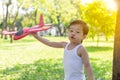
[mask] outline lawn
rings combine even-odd
[[[32,37],[30,36],[28,36],[20,40],[15,41],[11,44],[10,42],[9,44],[9,40],[6,40],[0,39],[0,80],[63,80],[64,76],[62,63],[63,55],[63,49],[56,48],[52,48],[45,45],[39,42]],[[112,69],[113,51],[113,39],[112,39],[107,42],[103,39],[99,42],[99,46],[97,48],[96,43],[97,45],[96,41],[92,41],[91,39],[87,39],[83,42],[83,46],[84,44],[86,48],[90,57],[90,60],[92,64],[93,69],[95,76],[95,80],[112,80]],[[67,41],[69,40],[65,37],[44,37],[52,41]]]

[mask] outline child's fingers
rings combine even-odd
[[[29,34],[34,35],[38,34],[36,33],[38,32],[32,32]]]

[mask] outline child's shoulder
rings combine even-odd
[[[81,43],[81,46],[77,49],[82,52],[86,51],[86,49]]]
[[[87,49],[83,46],[85,45],[79,44],[79,48],[78,49],[83,50]]]
[[[85,47],[81,44],[79,45],[81,45],[78,49],[78,55],[82,55],[87,54],[87,51]]]

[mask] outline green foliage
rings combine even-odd
[[[18,64],[11,68],[6,68],[6,69],[2,71],[2,75],[7,77],[10,76],[12,76],[7,79],[18,80],[54,80],[52,79],[56,80],[60,80],[63,79],[63,69],[61,65],[59,64],[63,64],[60,62],[63,60],[59,59],[47,59],[49,60],[45,59],[41,59],[37,61],[36,61],[32,64]]]
[[[0,25],[0,29],[2,29],[3,24],[1,22]]]
[[[107,39],[112,35],[114,34],[115,27],[114,29],[115,25],[115,20],[116,22],[115,17],[116,16],[114,11],[109,10],[104,2],[101,2],[101,0],[95,0],[94,2],[90,3],[84,7],[83,14],[82,14],[85,21],[89,24],[90,28],[90,37],[94,38],[95,36],[104,35],[106,38]]]
[[[41,43],[33,38],[33,37],[28,36],[20,40],[16,41],[12,44],[9,43],[9,41],[1,40],[0,38],[0,44],[1,42],[0,49],[1,47],[0,52],[0,80],[63,80],[64,76],[63,66],[62,65],[63,53],[63,49],[58,49],[49,47]],[[95,46],[96,42],[89,39],[87,39],[83,42],[83,46],[84,44],[86,48],[90,57],[90,61],[91,61],[95,77],[95,80],[111,80],[112,78],[112,68],[113,46],[113,39],[108,42],[104,41],[106,40],[101,40],[100,42],[100,46],[98,47]],[[65,37],[44,37],[52,41],[67,41],[69,40]]]

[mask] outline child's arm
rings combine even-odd
[[[65,42],[52,42],[37,35],[37,33],[31,33],[35,38],[44,44],[47,45],[51,47],[60,48],[64,48],[67,43]]]
[[[94,76],[90,62],[88,54],[85,48],[84,47],[80,47],[78,51],[79,51],[78,54],[80,57],[81,55],[84,65],[85,69],[87,73],[88,77],[89,80],[94,80]]]

